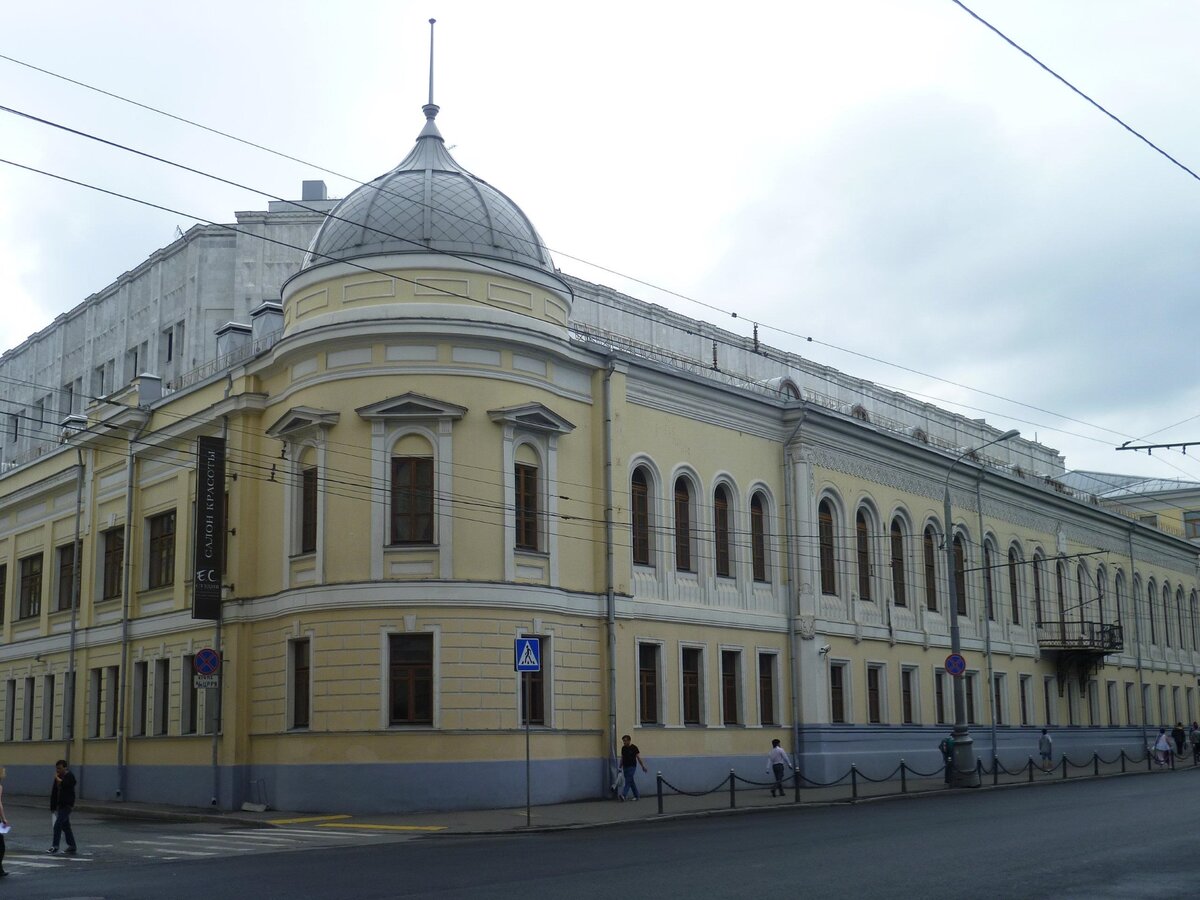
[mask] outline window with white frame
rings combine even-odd
[[[901,715],[902,724],[917,724],[920,720],[919,681],[917,668],[912,666],[903,666],[900,673]]]
[[[663,724],[662,713],[662,657],[660,644],[640,641],[637,646],[638,676],[638,721],[643,725]]]
[[[186,735],[198,733],[199,693],[194,681],[190,676],[194,669],[194,654],[187,654],[182,657],[181,670],[182,674],[181,685],[180,733]]]
[[[56,687],[56,678],[54,674],[45,674],[42,681],[41,739],[47,741],[54,740],[54,711]]]
[[[936,553],[936,540],[933,525],[927,525],[922,535],[922,551],[924,582],[925,601],[927,611],[938,612]]]
[[[894,604],[899,607],[907,607],[906,534],[904,524],[900,518],[896,517],[892,522],[890,530],[890,565]]]
[[[152,590],[173,584],[175,579],[176,511],[171,510],[147,518],[148,547],[147,580],[147,587]]]
[[[680,475],[674,484],[674,516],[675,570],[681,572],[695,572],[694,548],[695,520],[696,514],[693,489],[688,478]]]
[[[1009,723],[1007,696],[1007,679],[1005,673],[993,673],[993,689],[992,694],[993,710],[996,725],[1001,726]]]
[[[819,560],[821,590],[823,594],[832,595],[837,594],[837,576],[836,572],[837,558],[835,542],[836,533],[834,508],[830,498],[824,498],[818,506],[818,526]]]
[[[764,726],[773,725],[778,725],[780,720],[777,710],[777,668],[778,654],[761,652],[758,655],[758,692],[760,724]]]
[[[1135,690],[1135,685],[1131,682],[1125,682],[1125,692],[1126,714],[1128,724],[1132,726],[1138,724],[1140,720],[1138,713]]]
[[[719,577],[731,577],[733,573],[733,544],[732,540],[733,530],[732,520],[733,514],[729,488],[724,484],[716,486],[713,496],[713,529],[715,574]]]
[[[682,646],[680,653],[680,686],[682,713],[682,721],[684,725],[703,725],[705,721],[704,698],[704,654],[702,646]]]
[[[868,720],[869,724],[880,724],[885,721],[886,706],[885,670],[883,664],[868,663],[866,671],[867,706]]]
[[[433,721],[434,699],[434,653],[432,632],[389,634],[388,652],[389,694],[389,725],[431,725]]]
[[[844,661],[834,661],[829,664],[830,705],[830,720],[832,724],[847,724],[850,720],[849,664]]]
[[[109,666],[104,668],[104,711],[103,716],[105,737],[116,737],[118,723],[117,719],[119,672],[119,666]]]
[[[33,738],[34,707],[35,697],[35,686],[36,682],[34,677],[25,677],[24,682],[22,732],[22,740],[30,742]]]
[[[631,544],[632,560],[635,565],[649,566],[653,563],[651,554],[654,547],[652,521],[651,488],[651,477],[645,466],[638,466],[631,475]]]
[[[751,496],[750,509],[752,576],[754,581],[762,583],[771,581],[769,570],[769,561],[767,541],[767,516],[768,504],[762,492],[756,492]]]
[[[855,540],[857,572],[858,599],[865,601],[873,601],[872,580],[873,569],[872,564],[874,551],[873,544],[873,520],[869,512],[865,509],[860,507],[856,512],[855,521]]]
[[[1089,721],[1089,725],[1094,727],[1101,725],[1099,686],[1096,680],[1092,678],[1087,685],[1087,694]]]
[[[148,661],[143,660],[134,662],[133,677],[132,720],[132,736],[143,736],[147,734],[148,712],[147,708],[150,701],[149,682],[149,665]]]
[[[169,729],[170,715],[171,686],[170,681],[170,658],[160,658],[155,661],[154,676],[154,710],[153,733],[157,735],[166,735]]]
[[[1055,676],[1043,676],[1043,698],[1045,714],[1045,721],[1047,725],[1054,725],[1058,724]]]
[[[723,648],[720,652],[720,667],[722,725],[739,725],[743,723],[741,698],[742,688],[742,656],[740,650]]]
[[[963,680],[964,696],[966,711],[966,720],[968,724],[978,724],[976,718],[977,696],[977,688],[978,672],[967,672],[962,676]]]
[[[1020,724],[1023,726],[1028,726],[1032,724],[1032,705],[1033,701],[1030,675],[1021,675],[1018,682],[1019,698],[1019,706]]]
[[[935,718],[937,724],[946,724],[950,721],[949,714],[952,709],[953,704],[952,689],[949,683],[949,677],[944,670],[938,669],[934,673],[935,705]]]
[[[1108,724],[1113,727],[1121,725],[1117,681],[1108,680],[1106,686],[1106,691],[1108,711]]]
[[[287,650],[289,698],[288,709],[289,714],[288,729],[301,730],[310,728],[312,684],[311,641],[308,636],[288,641]]]
[[[10,678],[5,681],[5,708],[4,731],[4,740],[10,742],[14,740],[15,732],[16,688],[16,679]]]
[[[94,667],[88,670],[88,735],[93,738],[100,737],[102,725],[102,694],[103,668]]]

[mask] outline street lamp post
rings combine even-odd
[[[951,654],[961,654],[961,639],[959,622],[955,558],[953,543],[953,524],[950,491],[950,481],[954,468],[967,456],[994,444],[1019,436],[1019,430],[1012,429],[990,441],[965,451],[954,460],[947,471],[944,487],[944,542],[948,588],[948,611],[950,619]],[[965,687],[962,675],[953,675],[954,715],[955,719],[953,731],[954,751],[952,782],[955,786],[976,786],[976,758],[966,718]]]

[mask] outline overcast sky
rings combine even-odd
[[[438,18],[435,87],[439,126],[460,163],[514,198],[536,224],[561,269],[744,333],[756,319],[766,342],[1036,438],[1066,454],[1068,467],[1200,479],[1196,455],[1114,452],[1125,439],[1200,440],[1200,401],[1193,297],[1200,282],[1200,184],[1072,92],[948,0],[800,0],[704,6],[696,3],[366,2],[74,2],[6,6],[0,53],[197,121],[363,181],[387,171],[407,153],[422,125],[428,74],[428,17]],[[203,218],[232,222],[234,210],[265,209],[266,198],[148,162],[0,113],[0,156],[175,208],[185,215],[164,213],[0,165],[0,347],[13,347]],[[1156,0],[971,0],[967,5],[1180,161],[1200,172],[1200,134],[1193,95],[1200,78],[1200,5]],[[322,177],[340,198],[355,182],[254,150],[0,59],[0,103],[200,168],[269,193],[298,199],[301,180]],[[639,279],[707,304],[708,308],[629,280]]]

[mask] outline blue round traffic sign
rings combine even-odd
[[[202,648],[196,652],[193,661],[193,665],[196,673],[202,675],[212,675],[217,673],[220,667],[220,656],[213,648]]]
[[[952,653],[945,658],[945,670],[953,676],[960,676],[965,672],[966,666],[966,662],[963,656],[956,653]]]

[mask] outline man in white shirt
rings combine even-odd
[[[783,782],[787,769],[793,768],[788,753],[782,748],[780,739],[772,739],[772,747],[768,756],[768,773],[774,775],[775,783],[771,790],[771,796],[785,796]]]

